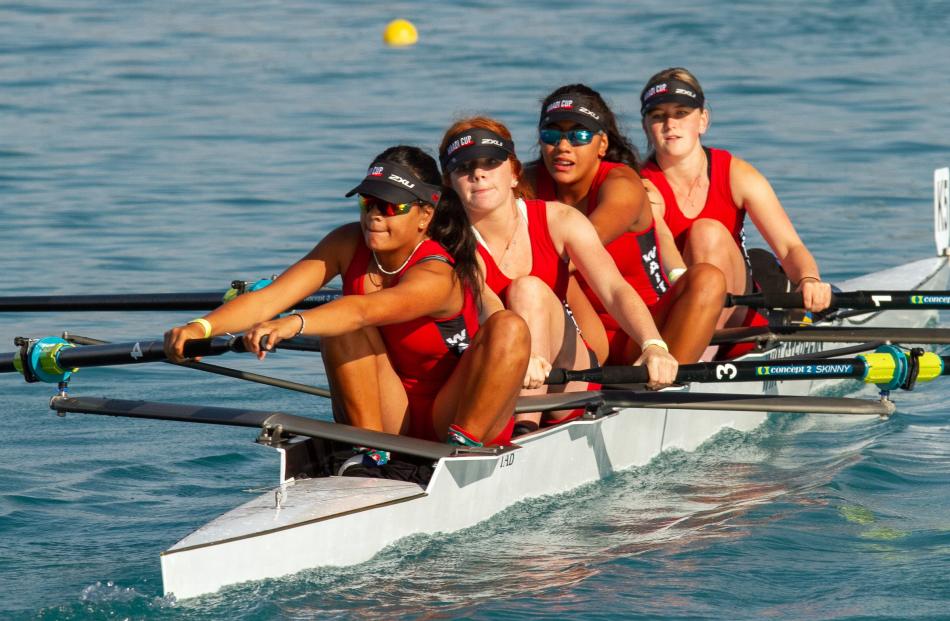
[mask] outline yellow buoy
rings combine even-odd
[[[407,20],[401,19],[395,19],[388,24],[385,29],[383,35],[383,39],[386,44],[390,46],[397,47],[411,46],[418,41],[418,34],[414,25]]]

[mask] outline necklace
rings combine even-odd
[[[516,204],[515,209],[516,217],[513,229],[509,236],[504,249],[498,261],[499,267],[503,264],[517,232],[520,226],[521,220],[521,213]]]
[[[404,262],[397,268],[393,271],[389,271],[382,267],[374,250],[371,252],[376,266],[381,273],[390,276],[396,275],[401,272],[406,266],[416,251],[427,238],[423,238],[413,249],[409,254]]]
[[[703,177],[706,167],[706,159],[705,152],[703,152],[703,162],[699,172],[689,185],[687,193],[684,199],[688,204],[691,212],[696,210],[696,206],[692,198],[693,191],[699,186],[700,181]]]

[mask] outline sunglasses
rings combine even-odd
[[[563,131],[556,129],[546,128],[539,130],[539,135],[541,142],[553,146],[558,145],[562,139],[567,139],[572,146],[580,146],[590,144],[593,138],[597,132],[586,129],[574,129],[567,131]]]
[[[416,202],[398,204],[385,201],[375,197],[358,194],[357,197],[359,206],[362,213],[367,213],[375,208],[379,211],[381,215],[388,218],[409,213],[413,206],[417,204]]]

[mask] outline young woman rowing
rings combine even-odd
[[[656,224],[638,172],[639,162],[635,149],[619,129],[615,116],[598,92],[583,84],[573,84],[558,88],[543,100],[539,124],[539,144],[541,160],[528,166],[526,177],[533,186],[538,199],[564,202],[587,216],[621,273],[647,305],[671,352],[681,364],[697,361],[709,344],[724,301],[725,280],[719,269],[707,263],[696,263],[686,270],[678,251],[671,243],[661,250],[655,230],[666,228],[662,221]],[[630,363],[640,355],[639,346],[630,340],[599,300],[585,279],[579,276],[579,284],[593,305],[606,330],[611,364]]]
[[[439,150],[444,179],[458,193],[480,243],[478,250],[488,292],[483,296],[486,303],[503,304],[525,319],[530,329],[532,357],[528,372],[528,391],[522,394],[539,394],[547,390],[540,384],[552,365],[574,369],[590,367],[593,362],[583,339],[563,306],[568,282],[568,261],[572,261],[604,305],[643,352],[635,363],[647,366],[652,388],[672,383],[678,366],[655,326],[647,308],[617,270],[589,221],[574,208],[560,203],[521,199],[516,191],[521,171],[509,130],[499,122],[483,117],[474,117],[454,123],[445,133]],[[538,424],[540,414],[517,416],[525,425]]]
[[[670,68],[653,75],[640,93],[642,124],[652,151],[651,159],[640,172],[652,184],[651,199],[655,212],[664,218],[688,266],[701,262],[713,264],[724,273],[729,293],[740,294],[748,292],[751,284],[744,246],[743,222],[746,212],[775,253],[789,279],[803,295],[805,308],[810,311],[821,311],[830,304],[831,289],[829,284],[822,282],[816,261],[800,238],[766,178],[749,164],[726,151],[704,147],[700,139],[709,126],[709,115],[699,81],[685,68]],[[742,322],[746,315],[726,308],[718,325],[735,325]]]
[[[170,330],[165,336],[165,348],[172,360],[181,360],[183,343],[188,339],[245,331],[245,345],[263,359],[267,353],[258,347],[262,337],[268,337],[268,347],[300,334],[321,336],[324,361],[334,397],[334,412],[344,414],[349,423],[364,428],[468,445],[505,443],[511,436],[513,410],[524,376],[531,348],[526,322],[510,311],[497,312],[478,326],[475,293],[479,287],[474,241],[465,213],[453,191],[442,189],[436,161],[415,147],[398,146],[385,150],[374,161],[363,181],[346,196],[357,194],[361,214],[360,221],[337,228],[266,288],[240,296],[202,318]],[[322,307],[271,319],[339,275],[343,277],[343,297]]]

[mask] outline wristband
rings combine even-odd
[[[821,281],[822,280],[818,277],[814,276],[803,276],[798,282],[796,286],[800,286],[802,282],[803,282],[808,279],[810,279],[820,283]]]
[[[675,268],[670,271],[668,275],[668,279],[671,284],[675,284],[675,283],[687,270],[687,268]]]
[[[195,324],[201,325],[204,329],[204,334],[202,338],[209,338],[212,334],[212,328],[211,324],[207,319],[203,318],[198,318],[188,321],[186,325]]]
[[[305,328],[306,324],[305,319],[302,314],[294,312],[296,313],[291,313],[287,316],[297,316],[300,320],[300,327],[296,333],[295,333],[294,337],[298,336],[302,333]]]
[[[652,339],[646,339],[641,345],[641,352],[645,351],[648,347],[652,346],[656,346],[662,349],[667,352],[669,352],[669,348],[667,344],[661,339]]]

